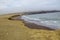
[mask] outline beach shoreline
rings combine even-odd
[[[29,28],[34,29],[38,29],[49,30],[56,30],[45,26],[34,24],[36,23],[31,23],[27,21],[25,21],[23,20],[24,25]]]
[[[12,16],[10,18],[8,18],[9,20],[19,20],[19,21],[23,21],[24,25],[32,29],[46,29],[46,30],[56,30],[56,29],[59,29],[59,27],[56,26],[56,21],[54,21],[54,23],[52,23],[52,21],[45,20],[45,22],[44,21],[37,18],[36,20],[35,16],[33,17],[33,20],[32,17],[30,17],[26,15],[14,15],[14,16]],[[55,16],[52,15],[52,12],[50,16],[52,15],[54,17],[51,17],[51,18],[55,18]],[[48,22],[51,22],[48,24]],[[46,17],[46,15],[44,17]],[[55,13],[56,16],[56,13]],[[41,15],[40,15],[41,18]],[[42,22],[44,22],[42,23]],[[54,24],[55,23],[55,25]],[[54,14],[54,13],[53,13]],[[37,16],[38,17],[38,16]],[[49,16],[48,16],[49,17]]]

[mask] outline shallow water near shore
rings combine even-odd
[[[51,28],[56,29],[60,29],[60,12],[57,12],[53,13],[41,14],[29,15],[28,15],[24,16],[26,15],[22,16],[22,20],[23,19],[28,22],[38,24],[36,25],[41,25]]]

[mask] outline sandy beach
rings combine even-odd
[[[17,14],[10,14],[6,15],[1,15],[0,18],[0,40],[60,40],[60,30],[54,31],[50,30],[38,29],[37,29],[30,28],[24,25],[26,24],[22,22],[24,21],[18,20],[8,20],[8,18],[12,17],[10,16],[19,15]],[[29,25],[29,24],[28,23],[28,25]],[[31,25],[30,26],[31,28]],[[35,26],[35,25],[34,24],[34,26]]]

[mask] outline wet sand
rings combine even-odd
[[[56,29],[52,29],[45,26],[34,24],[36,23],[32,23],[25,21],[22,22],[24,23],[26,27],[33,29],[38,29],[49,30],[54,30]]]

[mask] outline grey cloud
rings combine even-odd
[[[2,14],[7,13],[14,12],[18,12],[21,11],[19,12],[30,11],[35,11],[48,10],[60,10],[60,1],[58,0],[0,0],[0,13],[4,13]]]

